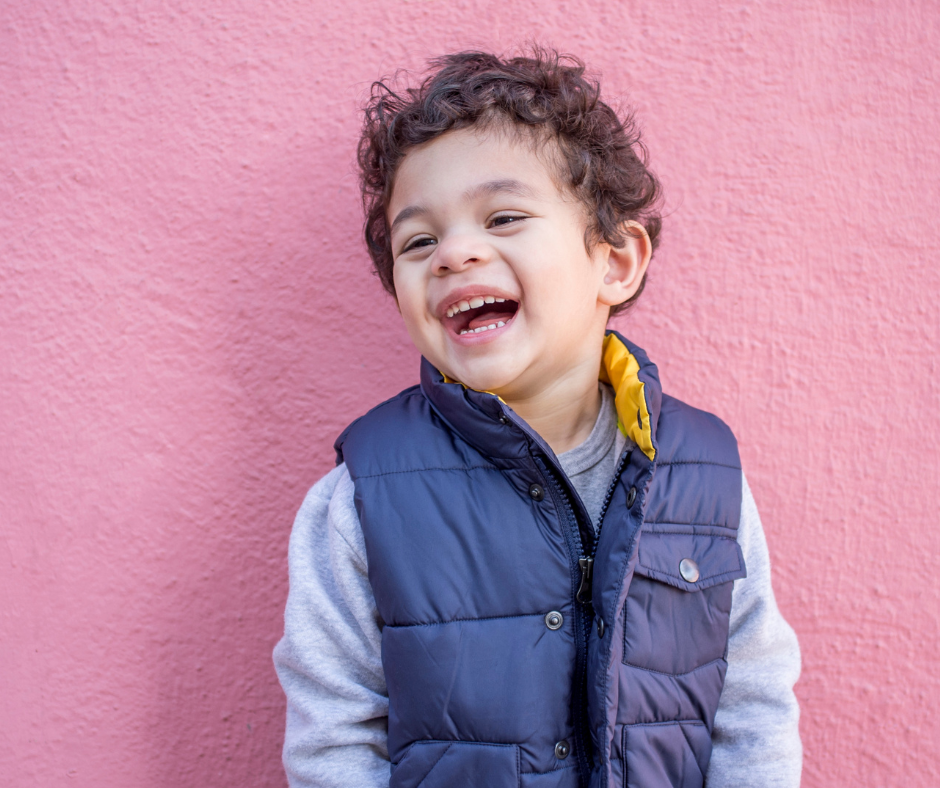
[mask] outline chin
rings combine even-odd
[[[468,347],[455,346],[451,343],[446,341],[429,348],[430,354],[423,354],[438,369],[454,380],[458,381],[469,388],[498,394],[514,386],[531,364],[517,343],[505,342],[511,337],[506,337],[496,342]]]
[[[487,359],[483,364],[478,360],[473,363],[459,365],[452,377],[469,387],[476,390],[497,393],[510,387],[519,377],[518,371],[511,366],[494,359]]]

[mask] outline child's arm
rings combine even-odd
[[[792,688],[800,674],[800,653],[795,633],[779,612],[772,590],[768,549],[754,500],[745,478],[743,482],[742,507],[738,539],[744,555],[748,576],[735,582],[732,599],[727,675],[715,721],[712,756],[705,781],[708,788],[760,785],[769,788],[796,788],[800,781],[802,751],[798,728],[799,708]]]
[[[343,465],[334,469],[311,490],[298,513],[291,536],[289,550],[290,590],[285,612],[285,634],[274,650],[274,663],[288,703],[283,759],[290,786],[377,788],[388,786],[387,726],[388,698],[381,662],[380,622],[368,578],[363,538],[353,502],[353,483]]]

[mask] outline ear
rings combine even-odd
[[[652,252],[652,246],[648,233],[642,225],[635,221],[627,221],[621,226],[626,240],[621,247],[604,246],[607,252],[606,269],[598,295],[598,301],[610,308],[626,301],[636,293],[640,286],[646,273]]]

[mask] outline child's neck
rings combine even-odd
[[[550,387],[524,399],[512,401],[507,400],[507,404],[535,430],[549,445],[557,456],[580,445],[589,437],[599,414],[601,399],[596,372],[593,376],[577,375],[558,381]]]

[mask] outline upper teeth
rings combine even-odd
[[[452,317],[460,312],[464,312],[487,304],[496,303],[503,303],[507,299],[493,296],[478,296],[467,300],[463,300],[452,306],[447,309],[446,314],[448,318]]]

